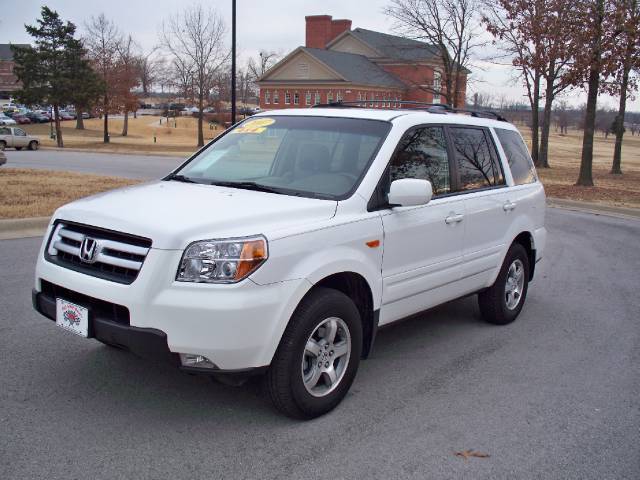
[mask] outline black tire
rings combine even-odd
[[[18,151],[22,150],[22,147],[15,147],[15,150]]]
[[[0,141],[0,151],[4,151],[6,148],[6,142],[4,141]]]
[[[518,243],[513,243],[508,251],[503,264],[496,280],[492,286],[486,290],[478,294],[478,301],[482,317],[488,323],[499,325],[505,325],[511,323],[516,319],[523,307],[527,295],[530,267],[528,254],[524,247]],[[518,302],[512,309],[507,306],[507,281],[509,274],[509,270],[513,264],[518,261],[521,262],[523,273],[523,284]]]
[[[31,150],[34,151],[38,149],[38,142],[34,140],[30,142],[28,147],[30,151]]]
[[[284,333],[270,367],[265,377],[265,387],[275,407],[287,416],[298,419],[311,419],[329,412],[340,403],[348,391],[357,373],[362,349],[362,326],[359,312],[354,303],[348,296],[336,290],[325,288],[317,288],[305,297],[295,311]],[[351,341],[351,350],[342,377],[336,383],[336,387],[322,396],[313,396],[304,384],[302,363],[307,341],[316,330],[320,323],[332,317],[340,318],[348,328]]]

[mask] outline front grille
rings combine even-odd
[[[86,307],[90,310],[92,318],[100,318],[109,320],[124,325],[130,325],[130,314],[128,309],[124,306],[91,297],[62,287],[45,280],[41,280],[41,289],[42,294],[54,300],[58,298]]]
[[[85,225],[61,221],[56,224],[48,244],[45,256],[47,260],[60,266],[93,276],[124,284],[130,284],[136,279],[151,246],[151,240],[146,238]],[[89,244],[95,242],[94,247],[83,250],[83,243],[86,239]],[[85,254],[84,259],[81,254]]]

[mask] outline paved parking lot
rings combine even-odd
[[[553,209],[548,213],[549,242],[547,258],[541,263],[521,317],[507,328],[482,324],[474,297],[459,300],[380,331],[371,359],[363,363],[350,393],[339,408],[323,418],[301,423],[279,416],[263,398],[257,382],[238,389],[212,383],[63,332],[31,309],[30,292],[39,239],[0,241],[0,479],[117,479],[204,478],[317,479],[461,478],[640,479],[640,250],[640,222]],[[487,458],[461,458],[454,453],[470,449],[491,455]]]

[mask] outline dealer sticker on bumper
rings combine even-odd
[[[88,337],[88,309],[59,298],[56,298],[56,324],[62,328],[83,337]]]

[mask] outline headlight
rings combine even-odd
[[[235,283],[247,277],[259,267],[268,257],[267,242],[265,237],[258,237],[220,240],[207,240],[195,242],[189,245],[183,255],[176,277],[176,281],[215,283]]]

